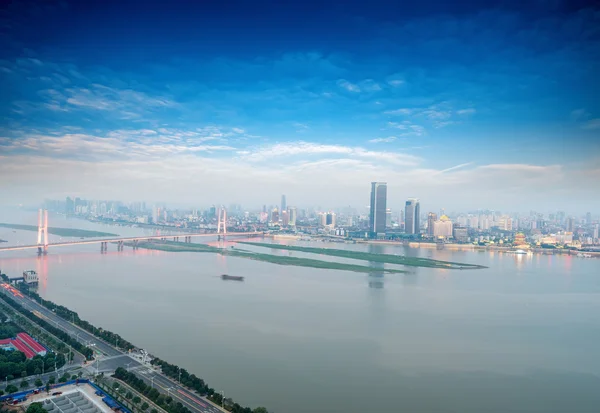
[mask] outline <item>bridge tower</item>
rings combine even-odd
[[[222,235],[223,240],[225,236],[227,231],[226,224],[227,218],[226,209],[222,206],[218,211],[218,217],[217,230],[218,238],[221,239],[221,233]]]
[[[38,218],[38,237],[37,241],[38,247],[38,255],[46,255],[48,247],[48,211],[46,210],[39,209]]]

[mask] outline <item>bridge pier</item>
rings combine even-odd
[[[118,252],[119,251],[123,251],[124,246],[124,242],[123,241],[119,241],[117,245]]]
[[[138,241],[137,239],[133,241],[133,249],[136,250],[138,249]]]
[[[101,242],[101,253],[103,253],[107,251],[107,246],[108,242],[104,241],[106,242]]]

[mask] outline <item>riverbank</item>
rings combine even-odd
[[[78,229],[66,228],[48,227],[48,233],[54,235],[65,237],[81,237],[85,238],[92,237],[111,237],[118,236],[118,234],[109,233],[103,232]],[[12,229],[17,230],[34,231],[38,231],[38,227],[33,225],[14,224],[6,223],[0,223],[0,227]]]
[[[448,243],[443,245],[443,249],[462,251],[491,251],[505,253],[514,253],[515,247],[493,246],[485,246],[470,244],[462,244]],[[532,253],[546,255],[552,255],[556,254],[563,255],[576,255],[580,253],[590,254],[593,257],[600,257],[600,252],[594,251],[588,251],[572,250],[560,248],[530,248],[525,250],[528,253]],[[377,240],[356,240],[356,243],[361,244],[395,245],[407,245],[412,248],[421,248],[436,249],[438,248],[438,244],[430,242],[412,242]]]
[[[470,269],[487,268],[480,265],[435,260],[424,258],[385,254],[372,253],[356,251],[325,248],[306,247],[278,244],[247,242],[240,241],[239,244],[275,249],[295,251],[309,253],[332,256],[343,258],[362,260],[366,261],[418,267],[425,267],[445,269]]]
[[[160,243],[156,242],[139,242],[136,247],[140,248],[172,252],[205,252],[243,258],[275,264],[323,269],[339,270],[366,273],[382,272],[391,273],[406,273],[406,271],[398,269],[380,269],[367,266],[334,262],[306,258],[302,258],[250,252],[232,248],[228,249],[214,247],[204,244],[196,244],[165,241]],[[127,243],[124,245],[133,246],[133,243]]]

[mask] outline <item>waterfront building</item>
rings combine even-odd
[[[442,215],[440,219],[434,222],[434,228],[433,233],[434,237],[448,238],[453,236],[453,225],[450,219],[446,215]]]
[[[433,236],[434,234],[434,224],[437,219],[437,214],[432,212],[428,212],[427,227],[427,235],[429,236]]]
[[[386,217],[387,187],[387,183],[381,182],[372,182],[371,192],[369,224],[370,236],[374,238],[385,234],[386,222]]]
[[[453,231],[453,238],[458,242],[468,242],[469,239],[468,234],[468,229],[465,227],[454,226]]]
[[[289,207],[288,210],[289,220],[289,224],[290,226],[294,226],[296,225],[297,215],[297,211],[296,207]]]
[[[281,214],[281,218],[282,226],[287,227],[289,224],[289,217],[288,212],[287,210],[283,210]]]
[[[420,204],[418,199],[414,198],[410,198],[406,201],[405,208],[405,232],[408,234],[418,234],[420,231],[420,224],[419,220],[420,216]]]
[[[272,210],[271,217],[271,221],[274,225],[275,224],[279,223],[280,216],[279,218],[279,212],[277,207],[276,207]]]

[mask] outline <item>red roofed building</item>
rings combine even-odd
[[[44,356],[46,353],[46,349],[42,346],[30,336],[26,333],[17,333],[17,339],[21,340],[37,354]]]
[[[15,349],[24,353],[28,359],[32,358],[36,355],[44,356],[47,352],[46,348],[41,345],[30,336],[26,333],[18,333],[16,338],[12,338],[4,339],[0,340],[0,349],[9,350]]]
[[[19,340],[13,340],[11,344],[19,351],[23,352],[26,356],[29,360],[29,358],[32,358],[37,354],[22,342]]]

